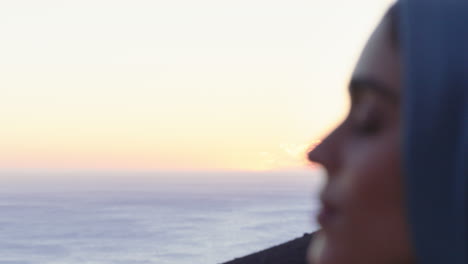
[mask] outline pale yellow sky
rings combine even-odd
[[[311,0],[165,0],[79,0],[17,0],[0,2],[0,168],[118,169],[233,170],[261,170],[296,169],[304,166],[304,153],[307,146],[320,138],[345,115],[347,108],[346,82],[365,40],[392,1],[388,0],[325,1]]]

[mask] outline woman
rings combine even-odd
[[[349,87],[351,107],[348,117],[318,146],[309,153],[309,160],[322,165],[328,171],[327,183],[321,197],[323,207],[318,219],[323,229],[315,236],[310,249],[310,264],[403,264],[418,263],[427,264],[438,263],[467,264],[467,182],[468,92],[468,33],[466,27],[468,23],[468,2],[435,0],[406,0],[392,7],[373,33],[364,49],[353,73]]]

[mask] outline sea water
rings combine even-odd
[[[269,179],[269,174],[247,176],[243,173],[207,177],[191,176],[179,177],[172,175],[165,177],[129,175],[116,177],[110,175],[102,176],[80,173],[47,180],[22,175],[23,181],[7,181],[3,176],[0,191],[0,264],[108,264],[136,264],[143,263],[166,264],[221,263],[289,240],[316,229],[313,217],[317,208],[316,198],[320,184],[312,174],[305,177],[294,177],[287,173],[277,173]]]

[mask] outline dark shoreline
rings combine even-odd
[[[224,264],[307,264],[306,259],[307,249],[312,238],[314,234],[304,234],[303,236],[276,246],[239,258],[223,263]]]

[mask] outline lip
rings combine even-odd
[[[334,220],[336,217],[337,212],[336,208],[329,203],[325,201],[322,201],[322,207],[318,215],[317,216],[317,222],[323,227],[325,227],[330,226],[330,225]]]

